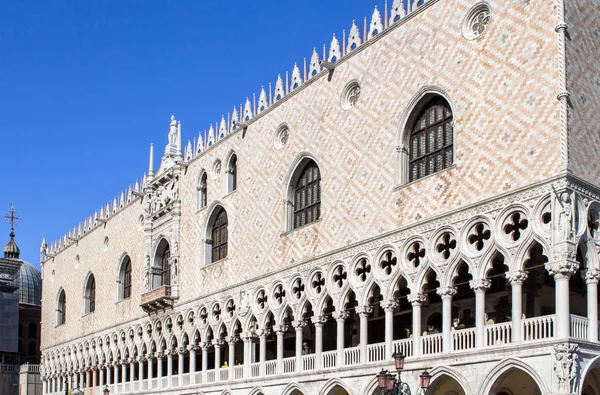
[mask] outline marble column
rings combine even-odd
[[[157,364],[157,388],[162,388],[162,384],[163,370],[162,362],[164,355],[161,351],[156,354]]]
[[[512,329],[511,334],[513,343],[519,343],[523,341],[522,324],[522,286],[527,277],[527,273],[524,271],[518,270],[516,271],[506,273],[506,277],[511,286],[512,306]]]
[[[476,335],[475,339],[476,343],[476,348],[480,349],[484,347],[485,343],[485,294],[487,290],[490,286],[490,281],[486,279],[480,279],[476,280],[472,280],[470,283],[471,288],[475,291],[476,305]]]
[[[127,367],[126,363],[127,363],[125,359],[124,358],[121,362],[121,381],[124,385],[125,384],[127,380],[125,379],[127,378],[126,375]],[[124,386],[123,387],[124,389]]]
[[[368,317],[373,312],[373,308],[369,306],[359,306],[356,308],[356,312],[359,316],[360,324],[360,331],[359,335],[360,339],[360,363],[365,365],[368,361]]]
[[[437,289],[437,294],[441,296],[442,300],[442,322],[443,344],[443,352],[448,353],[452,351],[452,335],[451,331],[452,317],[452,313],[451,306],[452,298],[456,293],[456,289],[453,287],[442,287]]]
[[[266,358],[266,339],[270,332],[270,329],[262,329],[257,332],[259,339],[259,376],[263,378],[266,374],[265,368]]]
[[[152,389],[153,371],[153,355],[152,353],[148,353],[147,355],[148,367],[148,389]]]
[[[327,317],[323,316],[312,316],[311,320],[315,327],[315,369],[318,370],[323,367],[323,356],[322,358],[323,350],[323,326],[327,321]]]
[[[303,349],[303,331],[307,324],[306,322],[301,320],[296,320],[292,324],[295,329],[296,340],[295,349],[296,364],[295,369],[296,372],[301,372],[303,369],[302,351]]]
[[[213,342],[215,353],[214,358],[215,356],[215,381],[219,381],[220,380],[221,358],[221,351],[223,347],[224,343],[223,339],[215,339]]]
[[[130,374],[130,378],[129,382],[131,383],[130,386],[130,390],[133,391],[134,380],[135,376],[135,363],[136,359],[132,357],[133,358],[129,358],[128,363],[129,361]]]
[[[567,259],[559,261],[544,264],[549,273],[554,277],[555,283],[555,305],[556,313],[555,336],[560,339],[567,339],[570,335],[570,329],[571,325],[570,320],[569,285],[569,280],[578,268],[579,264],[577,262]]]
[[[177,349],[178,355],[178,386],[182,386],[183,384],[184,361],[184,358],[186,350],[185,347],[180,347]]]
[[[247,378],[251,377],[252,350],[251,348],[253,342],[254,334],[250,332],[242,334],[242,339],[244,343],[244,347],[243,349],[244,353],[243,370],[244,377]]]
[[[422,305],[427,299],[426,295],[421,293],[414,293],[408,295],[407,300],[412,306],[412,320],[413,352],[413,356],[417,357],[421,355],[422,352],[421,347],[421,339],[422,327],[421,323],[422,319],[421,309]]]
[[[201,343],[202,353],[202,371],[203,383],[207,382],[208,360],[208,350],[211,346],[211,342],[203,342]]]
[[[337,353],[336,360],[336,366],[340,367],[344,366],[344,328],[345,320],[349,317],[349,313],[346,311],[339,311],[332,314],[333,318],[335,319],[337,324],[336,349]]]
[[[395,310],[398,306],[398,302],[392,299],[390,300],[383,301],[379,304],[384,311],[385,317],[385,360],[390,359],[393,353],[394,353],[393,346],[394,317],[393,314]]]
[[[167,387],[170,388],[172,387],[173,364],[173,358],[175,351],[174,349],[171,349],[167,351]]]
[[[195,378],[196,366],[196,353],[199,348],[197,345],[193,345],[189,346],[189,366],[190,380],[190,384],[195,384],[196,380]]]
[[[234,379],[235,354],[236,344],[240,339],[236,336],[228,336],[226,339],[227,342],[229,347],[228,352],[228,358],[229,376],[230,381]]]
[[[287,330],[287,325],[276,325],[273,327],[276,334],[277,342],[277,373],[282,375],[283,371],[283,366],[284,344],[284,335]]]
[[[102,387],[105,385],[105,381],[104,372],[103,366],[100,366],[98,370],[99,370],[99,386]],[[71,388],[70,386],[69,384],[69,388]]]
[[[141,390],[143,386],[142,383],[143,383],[144,369],[144,363],[147,359],[142,355],[141,355],[137,357],[138,363],[138,389]]]
[[[587,314],[589,321],[589,329],[588,340],[591,342],[598,342],[598,285],[600,277],[600,270],[596,269],[588,269],[585,274],[585,276],[587,287]]]

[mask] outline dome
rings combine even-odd
[[[19,304],[26,304],[40,306],[41,304],[41,289],[42,285],[41,274],[35,267],[27,262],[23,261],[19,272],[18,281],[19,291],[18,289],[19,299]]]
[[[11,258],[18,259],[20,255],[20,250],[15,241],[14,240],[15,233],[11,230],[10,236],[10,240],[4,248],[4,257],[7,258]]]

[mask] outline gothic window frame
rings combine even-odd
[[[96,285],[95,276],[90,271],[86,278],[84,292],[84,316],[95,312],[96,302]]]
[[[167,239],[163,237],[160,237],[155,249],[154,257],[151,275],[152,275],[152,289],[156,289],[165,286],[170,286],[171,284],[171,245]]]
[[[204,260],[205,266],[227,259],[229,255],[230,246],[229,244],[230,238],[229,234],[230,226],[229,216],[226,207],[220,202],[214,202],[210,209],[210,215],[207,216],[207,220],[205,224],[204,253],[205,261]],[[219,239],[215,241],[214,237],[217,230],[219,231]],[[225,217],[221,217],[219,223],[216,222],[222,214]],[[218,246],[214,244],[218,242]],[[216,251],[218,255],[214,255]],[[216,225],[218,229],[215,228]]]
[[[130,298],[132,293],[132,260],[128,254],[124,254],[120,261],[119,270],[119,278],[118,301],[126,300]]]
[[[285,183],[286,187],[284,202],[282,231],[286,233],[318,222],[323,217],[323,203],[322,194],[323,172],[321,167],[315,157],[307,153],[301,153],[294,162],[294,165],[290,169],[287,179]],[[312,199],[310,204],[303,204],[299,207],[297,200],[301,198],[303,190],[309,192],[312,188],[312,196],[317,196]],[[315,172],[309,179],[307,172],[310,169]],[[307,212],[311,214],[311,218],[306,217]]]
[[[199,174],[197,191],[198,195],[198,210],[206,208],[207,204],[207,194],[208,174],[203,168]]]
[[[399,186],[411,183],[452,168],[457,165],[456,154],[457,139],[456,114],[453,103],[446,91],[439,87],[430,85],[422,87],[405,108],[401,116],[400,128],[398,136],[398,145],[396,151],[395,185]],[[428,106],[435,103],[435,101],[443,101],[448,112],[444,112],[444,116],[441,121],[442,131],[442,146],[436,145],[436,139],[431,140],[433,127],[438,126],[438,121],[431,123],[429,119],[425,121],[425,127],[417,124],[430,108]],[[413,136],[421,133],[425,136],[424,141],[417,141],[417,147],[413,147]],[[441,150],[442,154],[440,166],[435,163]],[[417,169],[416,176],[413,172],[413,163]],[[423,151],[417,152],[422,147],[426,149],[423,156]],[[419,164],[423,164],[424,168],[419,168]],[[433,163],[433,172],[430,166]],[[432,140],[434,145],[429,145]]]
[[[237,164],[238,160],[236,152],[231,151],[226,162],[227,166],[226,168],[225,187],[225,195],[235,192],[237,190],[238,178],[238,168]]]
[[[66,321],[66,294],[65,290],[61,287],[58,292],[56,308],[56,321],[55,326],[65,325]]]

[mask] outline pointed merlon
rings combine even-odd
[[[377,8],[378,7],[375,7],[371,20],[369,27],[368,38],[369,39],[380,33],[383,29],[382,20],[381,14]]]

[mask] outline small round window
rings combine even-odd
[[[361,92],[361,88],[357,80],[353,80],[347,84],[343,92],[341,100],[342,107],[344,110],[348,110],[355,106],[359,99]]]
[[[278,127],[275,133],[274,146],[275,149],[278,150],[284,147],[287,143],[289,138],[289,134],[290,134],[289,128],[286,124],[282,124],[282,125]]]
[[[492,14],[489,4],[483,2],[474,6],[467,15],[463,23],[462,32],[464,37],[469,40],[479,39],[486,31],[491,21]]]

